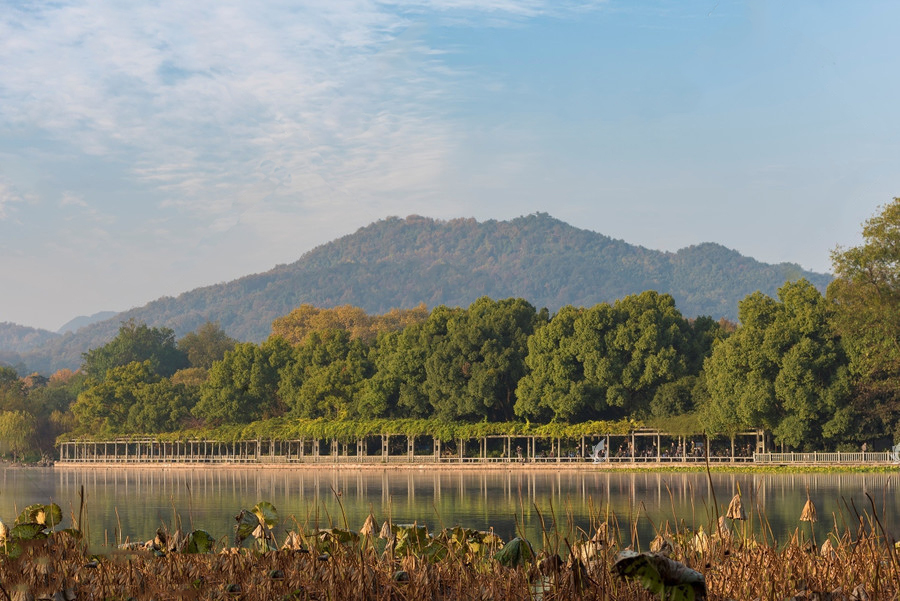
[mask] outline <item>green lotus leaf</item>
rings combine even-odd
[[[237,522],[235,537],[235,542],[238,546],[246,539],[251,536],[256,529],[260,526],[260,520],[254,512],[243,509],[235,518]]]
[[[334,539],[343,544],[349,544],[358,542],[360,538],[358,533],[349,530],[337,528],[333,528],[330,533]]]
[[[639,581],[645,589],[667,600],[680,601],[693,601],[706,598],[706,586],[703,574],[667,557],[654,553],[639,553],[629,550],[624,550],[618,554],[613,569],[620,577]]]
[[[254,507],[252,511],[258,518],[260,522],[265,524],[269,528],[274,527],[278,521],[277,509],[270,503],[266,501],[261,501]]]
[[[447,556],[449,552],[447,546],[436,541],[435,540],[420,550],[421,557],[432,562],[438,562],[444,560]]]
[[[43,525],[36,523],[23,523],[15,526],[10,533],[10,538],[22,540],[33,540],[46,538]]]
[[[28,506],[21,511],[15,521],[15,525],[31,523],[37,523],[37,515],[39,511],[43,510],[43,504],[34,504]]]
[[[191,532],[188,536],[187,543],[182,552],[189,554],[199,554],[208,553],[212,551],[215,545],[215,540],[207,531],[198,529]]]
[[[20,513],[15,522],[16,525],[24,524],[35,523],[51,528],[59,525],[62,521],[62,512],[60,508],[56,503],[47,505],[41,504],[34,504],[27,507]]]
[[[529,541],[520,537],[516,537],[511,540],[500,550],[493,556],[498,562],[507,567],[516,567],[523,566],[534,561],[535,553],[533,547]]]
[[[43,524],[49,528],[52,528],[59,525],[62,521],[62,512],[60,508],[57,504],[53,503],[51,504],[42,506],[42,510],[38,512],[36,522]]]
[[[21,556],[23,552],[23,547],[20,542],[13,539],[10,539],[0,545],[0,551],[11,559],[15,559]]]
[[[412,554],[419,554],[424,548],[430,544],[431,540],[426,527],[415,524],[409,524],[405,525],[397,525],[394,532],[395,536],[395,542],[394,553],[399,555]]]

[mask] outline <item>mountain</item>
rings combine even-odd
[[[494,298],[523,297],[536,306],[554,311],[566,304],[589,306],[651,289],[672,294],[681,312],[687,317],[706,315],[736,320],[738,300],[757,290],[773,296],[785,281],[805,277],[822,291],[832,277],[802,270],[797,264],[766,265],[715,243],[704,243],[672,253],[652,250],[572,226],[541,213],[505,221],[462,219],[443,221],[418,216],[386,218],[307,252],[294,263],[232,281],[185,292],[176,298],[165,297],[61,336],[27,352],[17,350],[29,368],[44,371],[80,365],[81,353],[113,339],[121,322],[130,318],[150,325],[171,327],[179,337],[210,320],[217,321],[228,334],[241,340],[260,341],[269,335],[271,322],[305,302],[322,307],[351,304],[377,314],[395,307],[408,308],[418,304],[466,306],[483,294]]]
[[[0,350],[8,350],[22,352],[28,351],[41,346],[56,338],[57,334],[47,330],[29,327],[3,321],[0,325]]]
[[[57,331],[58,334],[64,334],[68,332],[74,332],[81,328],[97,322],[110,319],[119,313],[116,311],[102,311],[89,316],[81,316],[74,318],[62,326]]]

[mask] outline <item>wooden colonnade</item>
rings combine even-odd
[[[245,440],[228,442],[208,440],[166,441],[149,438],[100,441],[68,441],[59,443],[59,463],[213,463],[238,464],[291,463],[441,463],[581,462],[589,460],[594,441],[606,439],[606,451],[601,459],[611,462],[687,462],[703,460],[702,447],[695,441],[705,441],[701,434],[694,437],[671,435],[657,430],[639,429],[625,435],[597,434],[576,439],[530,435],[492,435],[454,440],[455,449],[448,448],[447,442],[428,435],[374,435],[356,440],[356,445],[335,439],[302,438],[291,440]],[[753,456],[735,454],[734,438],[731,438],[730,453],[710,458],[715,461],[751,461]],[[747,432],[740,435],[755,437],[753,452],[763,452],[764,440],[762,432]],[[396,438],[406,438],[405,453],[391,453],[391,441]],[[422,438],[431,439],[432,443],[428,453],[417,452],[416,441]],[[663,451],[663,439],[671,443],[670,448],[678,452]],[[478,454],[468,454],[474,441],[478,444]],[[622,443],[615,449],[614,442]]]

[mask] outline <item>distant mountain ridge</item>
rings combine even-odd
[[[64,334],[68,332],[74,332],[81,328],[97,322],[112,318],[120,312],[117,311],[103,311],[87,316],[80,316],[72,319],[62,326],[57,331],[58,334]]]
[[[737,319],[737,301],[757,290],[773,295],[785,281],[804,277],[823,291],[832,276],[806,271],[794,263],[765,264],[714,243],[697,244],[674,253],[651,250],[569,225],[542,212],[506,221],[463,219],[444,221],[418,216],[385,218],[307,252],[298,261],[224,283],[193,289],[174,298],[164,297],[28,349],[0,347],[0,361],[14,352],[31,368],[43,371],[80,365],[81,353],[113,339],[121,322],[131,318],[149,325],[171,327],[179,337],[210,320],[217,321],[228,334],[241,340],[260,341],[269,335],[271,322],[305,302],[325,308],[351,303],[373,314],[420,304],[466,306],[482,295],[494,298],[523,297],[534,305],[554,311],[567,304],[590,306],[650,289],[672,294],[681,313],[688,317],[704,315]]]
[[[2,322],[0,325],[0,350],[7,350],[19,352],[25,352],[35,348],[39,347],[56,338],[56,333],[47,330],[25,326],[9,322]]]

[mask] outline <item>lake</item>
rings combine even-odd
[[[93,545],[115,544],[118,531],[136,541],[152,538],[157,528],[181,520],[183,531],[201,527],[220,540],[233,534],[234,516],[243,508],[252,508],[259,500],[274,503],[285,528],[293,527],[294,521],[309,528],[345,524],[358,531],[370,510],[381,522],[389,516],[394,523],[424,523],[432,530],[457,525],[484,530],[492,528],[506,541],[520,532],[536,543],[541,542],[541,515],[548,528],[556,515],[562,531],[591,528],[591,514],[617,520],[627,545],[631,524],[644,545],[653,536],[654,526],[676,518],[691,527],[710,524],[712,493],[705,473],[599,472],[590,468],[574,469],[393,469],[330,467],[289,469],[229,468],[7,468],[0,470],[0,519],[10,526],[24,505],[55,502],[62,506],[66,527],[79,509],[79,492],[84,486],[86,527]],[[809,492],[819,514],[818,537],[823,536],[837,518],[839,526],[856,521],[855,513],[872,512],[866,492],[872,497],[887,530],[900,537],[900,504],[896,474],[712,474],[712,481],[722,512],[739,486],[743,494],[745,509],[758,526],[761,513],[781,541],[800,524],[798,519]]]

